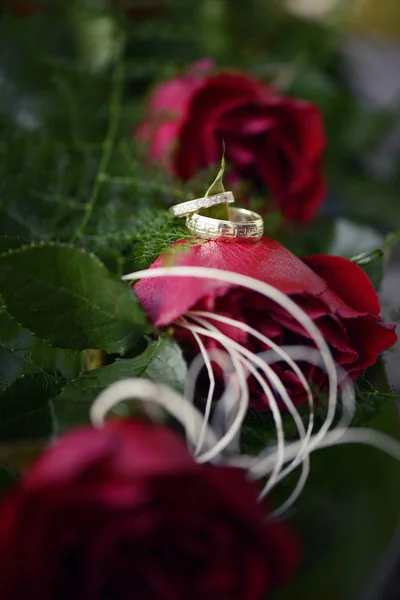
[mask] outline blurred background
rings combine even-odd
[[[323,211],[385,231],[400,225],[400,204],[397,197],[399,178],[400,128],[399,118],[400,74],[398,67],[400,47],[400,7],[397,0],[274,0],[74,0],[67,2],[52,0],[1,0],[0,58],[1,116],[9,122],[10,114],[16,125],[41,134],[50,122],[54,135],[67,139],[74,135],[85,139],[86,130],[95,122],[101,138],[101,84],[105,86],[115,57],[123,52],[125,66],[124,79],[123,123],[127,137],[144,110],[144,98],[156,82],[171,78],[202,57],[211,57],[219,68],[241,69],[272,83],[280,92],[315,102],[323,112],[327,132],[326,171],[329,184],[329,197]],[[92,79],[84,78],[89,71]]]
[[[177,76],[198,58],[211,57],[218,68],[242,70],[273,85],[280,93],[315,102],[323,113],[327,136],[325,166],[328,189],[326,201],[315,221],[294,240],[299,253],[322,252],[351,256],[389,244],[394,250],[379,287],[385,317],[393,323],[400,319],[400,251],[396,246],[400,228],[400,0],[173,0],[0,0],[0,232],[35,240],[71,240],[90,199],[96,198],[97,214],[78,243],[93,251],[118,275],[149,251],[150,222],[143,217],[145,210],[169,205],[173,197],[185,195],[198,184],[177,182],[157,168],[144,169],[142,151],[133,141],[134,128],[145,112],[147,96],[157,83]],[[399,599],[400,543],[394,542],[384,559],[375,561],[376,572],[363,572],[363,560],[348,569],[347,595],[317,593],[318,598],[361,598],[389,600]],[[394,388],[400,390],[399,352],[395,349],[387,354],[389,377]],[[362,589],[353,581],[355,571],[366,580]],[[147,256],[147,264],[157,255],[157,248]]]
[[[174,197],[194,193],[210,183],[210,173],[185,186],[154,167],[150,172],[144,168],[142,151],[134,141],[135,126],[146,111],[146,103],[153,87],[184,72],[194,61],[207,57],[213,59],[216,68],[241,70],[271,84],[280,93],[315,102],[323,113],[327,139],[324,165],[329,192],[317,218],[305,229],[290,233],[282,240],[299,254],[326,252],[350,257],[384,245],[387,234],[392,234],[391,248],[395,245],[400,224],[400,16],[399,0],[271,0],[26,0],[0,0],[0,232],[35,239],[70,240],[84,211],[103,153],[105,140],[112,147],[96,195],[96,204],[101,210],[80,243],[98,253],[112,271],[121,273],[126,263],[131,268],[138,255],[146,256],[138,266],[149,264],[159,254],[159,246],[149,249],[149,236],[139,243],[153,218],[138,224],[139,210],[169,205]],[[395,253],[386,270],[381,292],[386,318],[397,321],[400,286]],[[388,358],[393,384],[400,387],[396,355],[392,352]],[[108,135],[109,114],[116,110],[115,131]],[[137,252],[132,256],[126,246],[137,243]],[[115,89],[114,107],[109,95]]]

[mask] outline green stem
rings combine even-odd
[[[117,61],[114,69],[112,89],[109,112],[109,122],[106,136],[103,143],[103,150],[97,173],[94,182],[91,195],[87,204],[85,213],[71,240],[72,242],[81,237],[90,220],[100,190],[104,180],[104,175],[109,163],[114,146],[120,117],[124,69],[122,61]]]
[[[223,154],[221,162],[221,166],[216,178],[207,191],[205,195],[207,197],[225,192],[223,181],[223,177],[225,169],[225,147],[223,144]],[[202,215],[216,219],[229,220],[229,214],[228,207],[227,203],[224,203],[205,209],[199,211]]]

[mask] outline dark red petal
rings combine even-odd
[[[201,59],[192,65],[188,71],[183,75],[172,80],[162,83],[155,88],[150,98],[149,105],[149,109],[153,115],[157,112],[169,110],[180,113],[185,111],[194,93],[201,87],[206,76],[213,66],[212,60],[208,59]]]
[[[313,218],[326,197],[326,188],[321,159],[308,160],[304,150],[296,150],[292,144],[288,145],[287,134],[285,138],[281,130],[282,124],[277,123],[275,127],[265,133],[263,144],[263,151],[258,152],[256,159],[257,172],[266,186],[272,193],[275,206],[282,211],[286,218],[294,221],[305,222],[309,221]]]
[[[226,152],[226,156],[229,161],[237,172],[242,172],[253,166],[255,153],[254,145],[252,141],[245,142],[241,139],[237,139],[226,136],[221,136],[228,144],[229,151]]]
[[[103,430],[98,430],[89,427],[73,430],[54,445],[49,447],[47,451],[38,459],[27,473],[24,482],[26,488],[34,489],[51,484],[60,484],[73,478],[77,478],[83,473],[108,459],[114,450],[111,437]]]
[[[274,240],[264,237],[259,242],[251,243],[219,240],[207,242],[193,246],[182,257],[177,259],[178,264],[186,266],[202,266],[231,271],[249,276],[265,282],[288,294],[301,294],[306,292],[323,300],[324,296],[328,291],[325,282],[299,259]],[[197,279],[190,277],[164,277],[139,281],[135,286],[135,292],[153,323],[160,327],[170,324],[197,304],[201,299],[210,295],[221,297],[234,286],[213,280]],[[164,265],[161,257],[153,263],[152,268]]]
[[[253,102],[250,103],[246,100],[242,100],[237,106],[223,112],[218,124],[219,130],[225,135],[234,134],[242,139],[247,136],[253,136],[258,135],[275,126],[277,122],[275,116],[270,114],[270,112],[265,104],[258,105]]]
[[[211,138],[211,143],[216,144],[215,131],[219,116],[233,108],[250,102],[256,103],[266,98],[269,93],[269,89],[258,81],[242,74],[221,73],[207,78],[191,97],[190,104],[187,108],[185,118],[181,125],[179,139],[180,143],[176,153],[175,162],[175,171],[181,179],[186,180],[193,176],[199,168],[216,162],[221,155],[213,145],[213,154],[205,153],[203,147],[204,137]],[[203,156],[203,162],[199,164],[198,158],[199,154]],[[204,129],[208,130],[209,134],[205,136]]]
[[[189,139],[194,139],[197,135],[201,150],[202,160],[200,167],[216,163],[220,161],[222,149],[222,139],[230,150],[230,138],[234,130],[232,129],[225,133],[221,128],[221,122],[225,114],[242,106],[245,100],[234,97],[222,103],[216,102],[204,116],[205,119],[203,123],[200,122],[201,116],[194,111],[190,115],[182,128],[181,143],[181,150],[183,153],[190,143]],[[177,156],[177,165],[179,160]]]
[[[292,143],[299,156],[303,157],[309,164],[320,158],[326,144],[324,126],[321,113],[318,107],[310,103],[303,101],[285,97],[281,99],[281,103],[277,111],[277,119],[281,125],[282,133],[286,139]]]
[[[351,372],[353,369],[359,371],[360,369],[364,370],[376,363],[377,356],[395,344],[397,340],[397,336],[393,325],[386,325],[378,321],[372,317],[361,317],[358,319],[353,319],[345,322],[351,344],[359,350],[359,359],[354,363],[353,367],[346,365],[346,368]]]
[[[90,469],[94,472],[107,472],[111,469],[114,476],[139,475],[143,472],[148,476],[165,472],[170,474],[194,464],[181,438],[165,427],[151,425],[137,421],[119,421],[110,423],[98,430],[88,427],[72,431],[65,436],[38,459],[26,476],[25,485],[32,488],[62,483],[71,479],[78,479],[85,476]]]
[[[213,321],[211,316],[210,320],[221,332],[232,340],[247,347],[248,347],[248,334],[240,328],[217,321]],[[235,319],[237,321],[241,323],[245,323],[245,319],[239,314],[234,314],[231,312],[229,312],[229,304],[223,301],[228,297],[223,297],[222,302],[223,308],[218,308],[216,312],[219,316],[225,316],[231,319]]]
[[[223,500],[226,510],[239,517],[239,522],[244,522],[251,532],[267,551],[271,558],[280,556],[283,560],[279,559],[275,562],[278,569],[274,574],[278,581],[288,577],[293,569],[298,564],[299,556],[299,544],[297,539],[284,523],[272,520],[265,520],[265,514],[268,514],[266,505],[255,502],[257,495],[256,486],[246,479],[245,474],[236,469],[211,469],[202,473],[211,483],[213,489]],[[264,527],[260,528],[259,523],[264,520]]]
[[[264,152],[260,152],[255,158],[256,162],[257,171],[261,179],[272,194],[275,204],[278,208],[282,208],[282,204],[284,200],[286,186],[287,182],[290,178],[290,173],[286,172],[287,162],[284,155],[281,151],[279,133],[277,127],[265,132],[263,143]]]
[[[309,182],[302,190],[295,194],[288,194],[280,205],[280,208],[287,219],[302,223],[306,223],[312,220],[325,200],[327,190],[325,178],[322,166],[322,161],[316,161],[312,168],[312,177],[309,178]]]
[[[162,124],[149,129],[148,124],[144,125],[137,131],[138,139],[145,144],[149,144],[149,150],[152,158],[160,162],[168,170],[170,170],[173,157],[173,153],[176,147],[179,133],[180,121],[167,121]]]
[[[343,331],[344,328],[340,321],[335,321],[333,317],[331,318],[327,317],[322,319],[317,319],[316,324],[326,340],[335,351],[334,353],[335,359],[339,364],[354,363],[358,358],[359,354],[355,348],[358,348],[358,344],[354,345],[348,338],[346,331]],[[346,326],[351,320],[345,320]]]
[[[207,74],[211,70],[213,63],[208,59],[203,59],[194,64],[185,74],[172,80],[161,84],[157,86],[150,97],[146,116],[136,129],[136,136],[137,140],[148,147],[148,151],[151,157],[163,163],[165,168],[173,170],[171,154],[177,144],[183,119],[184,119],[191,99]]]
[[[380,308],[378,296],[369,278],[361,268],[350,260],[341,257],[325,255],[313,255],[303,259],[306,264],[321,277],[326,281],[329,287],[333,291],[352,308],[362,313],[369,313],[375,315],[380,315]]]

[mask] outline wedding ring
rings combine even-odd
[[[194,213],[187,217],[186,224],[190,232],[198,237],[207,239],[224,238],[237,239],[237,238],[255,241],[259,240],[263,234],[264,226],[263,221],[259,214],[246,209],[230,207],[228,210],[230,220],[223,220],[207,217]]]
[[[173,206],[169,209],[172,215],[176,217],[182,217],[192,213],[194,213],[201,209],[209,208],[224,203],[234,203],[234,197],[231,191],[226,192],[210,196],[187,201]]]

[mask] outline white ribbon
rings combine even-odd
[[[152,268],[126,275],[122,279],[127,281],[164,277],[194,277],[202,279],[213,279],[239,286],[258,293],[275,302],[300,324],[309,335],[316,347],[296,346],[279,346],[273,341],[245,323],[210,312],[193,310],[178,319],[175,325],[190,331],[199,348],[199,354],[189,367],[184,396],[165,385],[144,379],[127,379],[116,382],[101,393],[91,407],[91,418],[94,426],[101,426],[110,410],[121,402],[134,399],[140,400],[145,407],[149,403],[156,404],[170,414],[183,426],[190,451],[198,463],[214,462],[243,467],[251,478],[268,478],[260,494],[260,499],[297,467],[301,467],[299,479],[291,495],[274,513],[279,515],[290,507],[304,488],[310,469],[310,454],[317,449],[343,443],[365,443],[376,447],[400,460],[400,443],[381,432],[361,428],[349,429],[355,410],[354,386],[343,370],[337,366],[319,329],[308,316],[292,299],[272,286],[250,277],[222,270],[202,267],[174,267]],[[276,444],[264,449],[257,457],[241,454],[239,449],[240,433],[249,406],[248,376],[254,377],[268,400],[276,432]],[[313,393],[299,366],[298,361],[318,366],[327,373],[327,410],[325,419],[319,430],[315,432]],[[306,393],[309,412],[306,428],[283,383],[271,366],[277,361],[284,362],[297,376]],[[235,327],[260,341],[271,349],[257,355],[216,328],[218,323]],[[210,383],[204,413],[200,412],[194,405],[196,382],[205,365]],[[285,438],[278,400],[285,406],[287,414],[291,416],[298,432],[298,440],[289,442]],[[219,364],[225,374],[225,390],[212,412],[212,399],[216,388],[212,362]],[[341,391],[342,416],[337,425],[331,429],[338,405],[338,385]],[[203,339],[214,339],[222,350],[207,351]]]

